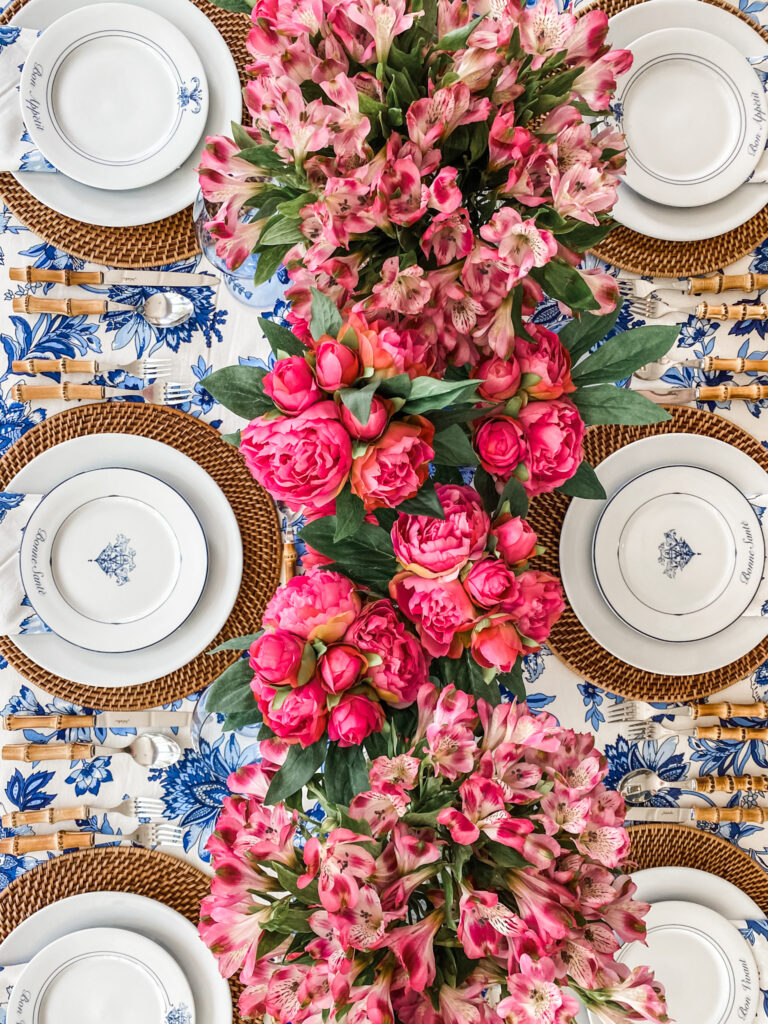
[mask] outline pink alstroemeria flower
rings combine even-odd
[[[508,266],[517,268],[517,277],[522,277],[529,273],[532,267],[542,267],[557,254],[557,243],[553,235],[548,231],[538,228],[534,220],[523,220],[519,213],[511,207],[503,207],[496,211],[490,221],[480,229],[481,237],[487,241],[498,244],[498,253]]]
[[[371,48],[375,53],[377,63],[386,63],[394,38],[411,28],[416,18],[424,12],[407,13],[405,0],[356,0],[346,6],[346,13],[351,20],[362,27],[372,38],[372,46],[367,49],[363,59],[369,59]]]
[[[458,937],[467,956],[473,959],[480,959],[486,956],[497,957],[506,957],[509,937],[523,934],[527,929],[521,918],[499,901],[498,894],[490,892],[468,888],[463,893],[460,900],[460,917],[458,927]]]
[[[381,281],[373,286],[373,294],[377,297],[377,301],[383,308],[406,314],[419,313],[430,300],[432,289],[428,282],[424,280],[424,270],[415,264],[400,271],[398,257],[391,257],[383,262]]]
[[[447,827],[454,841],[465,846],[475,843],[482,832],[491,839],[513,848],[522,849],[524,837],[533,831],[534,825],[529,819],[513,817],[506,811],[503,790],[497,783],[474,775],[462,783],[459,790],[462,800],[462,812],[452,807],[439,812],[436,820]]]
[[[417,992],[421,992],[434,981],[436,970],[433,941],[435,935],[441,926],[444,918],[443,909],[437,909],[415,924],[396,927],[386,935],[386,945],[392,950],[400,964],[407,974],[409,986]]]
[[[579,1010],[579,1004],[575,997],[555,983],[555,967],[553,961],[546,957],[534,962],[526,953],[520,957],[520,972],[509,976],[507,984],[509,995],[498,1004],[497,1013],[509,1024],[515,1024],[522,1020],[536,1020],[538,1024],[569,1024]]]
[[[472,250],[474,243],[474,235],[466,209],[460,209],[452,213],[440,213],[434,216],[427,229],[421,237],[420,244],[423,252],[428,257],[433,253],[439,266],[444,266],[456,260],[465,258]]]
[[[376,758],[372,763],[369,772],[370,783],[374,789],[378,789],[382,784],[389,783],[407,790],[413,789],[418,782],[419,759],[408,755],[402,754],[393,758],[383,757]]]
[[[405,792],[399,787],[391,783],[384,782],[379,784],[376,791],[368,791],[357,794],[350,804],[349,813],[354,819],[367,821],[374,836],[390,832],[399,820],[407,811],[410,801]]]
[[[335,912],[344,907],[356,905],[359,893],[359,883],[372,875],[375,869],[375,860],[369,852],[357,845],[371,841],[369,837],[342,828],[333,830],[323,845],[314,837],[309,839],[304,849],[304,859],[307,871],[299,877],[297,884],[300,889],[306,888],[319,871],[319,893],[321,902],[327,911]]]

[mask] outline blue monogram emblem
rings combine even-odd
[[[190,1009],[184,1004],[179,1004],[170,1008],[167,1013],[165,1019],[164,1024],[191,1024],[192,1017]]]
[[[106,575],[113,578],[118,587],[130,582],[130,574],[135,568],[135,549],[129,547],[130,539],[122,533],[118,533],[115,541],[105,547],[96,559],[89,560],[98,565]]]
[[[664,575],[673,580],[679,571],[683,571],[693,558],[700,553],[694,551],[684,539],[679,537],[674,529],[664,532],[664,540],[658,547],[659,556],[657,561],[662,567]]]
[[[193,114],[197,114],[201,111],[202,91],[199,78],[195,75],[189,83],[183,83],[179,89],[178,102],[179,106],[182,110],[189,107]]]

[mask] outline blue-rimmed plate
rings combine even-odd
[[[61,172],[86,185],[113,190],[135,189],[162,180],[182,164],[200,141],[208,112],[208,87],[203,64],[191,44],[176,27],[157,14],[122,3],[96,5],[72,11],[53,23],[35,42],[22,71],[20,91],[22,115],[29,134],[44,156]]]

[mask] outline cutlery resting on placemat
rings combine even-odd
[[[95,727],[113,729],[147,727],[157,728],[170,727],[190,727],[192,720],[193,712],[175,711],[151,711],[130,711],[126,712],[108,711],[97,714],[9,714],[0,719],[0,723],[5,730],[30,730],[49,729],[56,730],[90,728]]]
[[[625,813],[627,821],[638,821],[660,823],[693,824],[698,822],[717,823],[742,823],[765,824],[768,820],[768,808],[758,807],[734,807],[730,808],[712,807],[690,808],[666,807],[640,807],[628,804]]]

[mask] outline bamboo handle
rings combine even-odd
[[[695,736],[701,739],[724,740],[735,740],[743,742],[749,740],[768,740],[768,729],[758,729],[742,727],[732,727],[713,726],[709,727],[696,727]]]
[[[744,321],[749,320],[768,320],[768,305],[764,303],[752,304],[744,303],[733,305],[711,305],[706,302],[701,302],[696,309],[695,314],[699,319],[728,320]]]
[[[9,275],[11,280],[28,283],[38,282],[55,283],[66,285],[102,284],[102,275],[100,271],[51,270],[27,266],[25,267],[11,267]]]
[[[21,373],[32,375],[51,372],[62,373],[95,373],[98,367],[95,360],[77,360],[64,357],[60,359],[33,359],[21,360],[12,362],[12,372]]]
[[[49,851],[58,852],[72,848],[85,849],[94,846],[94,834],[86,832],[66,831],[60,831],[51,834],[42,836],[32,835],[19,835],[9,838],[0,840],[0,853],[16,856],[32,852]]]
[[[0,757],[4,760],[31,762],[50,760],[70,760],[87,759],[94,756],[93,745],[88,743],[71,743],[69,744],[16,744],[6,745],[0,749]]]
[[[750,717],[764,720],[768,719],[768,703],[759,702],[748,704],[740,704],[724,701],[692,705],[694,719],[707,716],[711,716],[721,719],[731,719],[737,717]]]
[[[11,390],[12,397],[18,402],[57,399],[68,401],[80,399],[100,399],[105,397],[105,388],[100,385],[74,384],[67,380],[59,384],[41,385],[30,385],[22,383],[15,384]]]
[[[709,793],[720,792],[732,794],[739,791],[752,792],[768,792],[768,776],[717,776],[705,775],[691,780],[695,791],[701,793]]]
[[[756,384],[739,386],[735,385],[701,386],[697,389],[696,400],[710,400],[722,402],[735,399],[756,401],[768,398],[768,386]]]
[[[27,811],[15,811],[2,816],[0,823],[4,828],[16,828],[22,825],[35,824],[53,824],[65,821],[87,820],[89,808],[84,805],[75,807],[65,808],[50,808]]]
[[[74,715],[58,714],[30,715],[8,714],[2,720],[2,727],[8,731],[46,728],[57,730],[69,728],[83,728],[90,727],[96,724],[96,715]]]
[[[694,294],[709,293],[719,293],[726,290],[733,289],[748,292],[768,287],[768,275],[748,273],[743,275],[726,275],[718,274],[701,278],[692,278],[690,284],[690,292]]]
[[[731,808],[710,807],[694,809],[694,819],[698,821],[714,823],[730,822],[743,823],[765,824],[768,820],[768,808],[756,807],[737,807]]]
[[[100,314],[107,311],[107,300],[93,299],[94,300],[73,299],[37,298],[31,295],[13,297],[12,303],[13,311],[27,314],[42,313],[55,313],[71,317],[83,315]]]
[[[282,566],[283,564],[283,582],[286,583],[295,576],[295,569],[297,561],[297,552],[294,542],[286,542],[283,547]]]
[[[768,360],[752,360],[741,358],[726,358],[707,356],[702,359],[701,364],[701,368],[706,372],[713,370],[719,370],[730,371],[735,373],[756,372],[763,372],[768,371]]]

